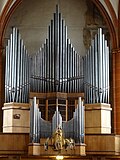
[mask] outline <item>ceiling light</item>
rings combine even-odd
[[[56,158],[58,160],[63,160],[64,157],[60,155],[57,155]]]

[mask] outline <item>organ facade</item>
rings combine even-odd
[[[111,105],[111,84],[110,80],[111,66],[111,54],[110,50],[111,48],[110,43],[106,37],[106,29],[103,27],[98,27],[97,31],[92,38],[85,54],[78,53],[68,36],[69,30],[64,19],[63,19],[58,5],[56,5],[56,10],[48,26],[47,37],[39,49],[35,54],[29,54],[26,48],[18,27],[12,27],[11,32],[7,41],[5,52],[5,97],[3,109],[3,138],[6,142],[8,136],[10,143],[16,138],[20,136],[21,141],[19,145],[22,146],[22,150],[17,149],[17,144],[12,151],[4,149],[4,153],[1,151],[3,155],[16,154],[15,150],[19,152],[18,159],[57,159],[57,157],[66,159],[82,159],[86,158],[90,160],[90,156],[95,159],[97,155],[109,159],[109,156],[115,157],[119,156],[119,135],[113,134],[112,127],[112,120],[111,115],[113,115],[113,111]],[[107,146],[110,140],[111,145]]]

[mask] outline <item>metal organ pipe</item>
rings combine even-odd
[[[29,91],[34,92],[39,92],[43,93],[48,92],[65,92],[72,93],[85,92],[85,103],[109,103],[109,49],[107,45],[104,34],[102,34],[102,28],[98,29],[98,34],[96,34],[87,53],[84,57],[80,56],[75,50],[70,40],[67,36],[67,28],[61,14],[57,5],[56,8],[56,13],[54,13],[54,17],[50,24],[48,28],[48,37],[45,42],[35,55],[31,59],[27,52],[24,44],[17,29],[13,28],[12,34],[11,34],[6,47],[6,58],[5,81],[5,102],[21,102],[25,103],[29,101],[28,100]],[[29,75],[31,75],[30,82],[29,81]],[[33,64],[30,67],[30,62]],[[83,82],[83,77],[84,79],[84,85]]]
[[[89,49],[87,54],[84,58],[84,83],[85,99],[86,103],[109,103],[109,47],[107,46],[107,42],[103,33],[101,28],[98,29],[98,34],[96,34],[94,40],[92,40],[92,43]]]
[[[40,72],[41,73],[37,72],[41,75],[37,75],[37,83],[34,84],[40,86],[40,87],[39,91],[36,87],[31,87],[31,91],[38,92],[71,92],[71,93],[75,92],[79,92],[83,91],[81,86],[83,82],[83,74],[81,70],[83,70],[83,63],[80,62],[83,61],[82,57],[77,54],[72,45],[70,41],[67,37],[67,28],[65,24],[65,22],[62,18],[61,13],[59,13],[59,8],[60,7],[56,6],[56,13],[54,13],[54,17],[51,21],[51,23],[48,28],[48,38],[42,46],[41,48],[41,52],[37,52],[38,54],[33,56],[32,60],[35,61],[31,64],[33,64],[33,70],[35,70],[39,68]],[[36,73],[32,70],[31,78],[33,82],[35,81],[36,77]],[[40,62],[36,62],[35,58],[37,55],[37,59],[40,59]],[[40,68],[38,67],[38,63],[40,63]],[[77,58],[78,58],[77,66],[76,64]]]
[[[28,102],[29,92],[29,59],[30,59],[22,40],[18,30],[16,29],[18,28],[13,28],[11,33],[10,38],[6,47],[6,58],[5,75],[5,103],[10,102],[26,103]]]

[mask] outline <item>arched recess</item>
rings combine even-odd
[[[2,12],[0,19],[0,99],[2,99],[3,95],[2,90],[3,90],[2,86],[3,88],[2,71],[2,57],[4,42],[4,34],[8,23],[11,16],[17,8],[18,6],[19,8],[20,2],[21,4],[23,0],[16,0],[13,4],[13,0],[8,0]],[[96,6],[104,18],[108,27],[110,33],[112,46],[112,49],[116,49],[117,47],[117,38],[116,34],[115,29],[111,20],[107,12],[104,7],[101,3],[100,1],[96,0],[91,0]],[[1,107],[3,102],[2,101],[1,102],[0,101]],[[116,94],[114,93],[113,93],[114,95]],[[116,106],[114,105],[113,105],[114,107]],[[115,92],[114,90],[113,92]],[[1,115],[0,117],[2,117]],[[2,124],[1,125],[2,127]]]

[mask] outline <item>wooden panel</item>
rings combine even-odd
[[[86,147],[87,145],[86,150],[87,154],[107,154],[105,155],[110,154],[115,155],[119,153],[120,153],[120,136],[118,136],[105,134],[103,135],[86,135],[85,140],[86,138]]]
[[[0,154],[17,154],[15,153],[19,154],[23,154],[27,153],[29,141],[29,135],[27,134],[12,134],[4,133],[2,134],[1,132],[0,137],[0,142],[3,142],[1,143],[0,144]]]
[[[45,100],[46,96],[46,93],[42,93],[30,92],[29,94],[29,98],[32,99],[34,98],[32,97],[40,98],[44,98]]]
[[[6,133],[6,132],[9,133],[29,133],[30,129],[30,117],[29,104],[13,103],[5,103],[3,109],[2,107],[3,111],[3,132]]]
[[[85,104],[85,133],[88,134],[94,134],[99,133],[97,134],[103,133],[101,134],[105,133],[103,134],[107,133],[110,134],[111,132],[111,110],[113,109],[111,109],[109,104],[101,103],[97,103],[99,104]]]
[[[86,138],[86,149],[87,155],[105,155],[120,155],[120,136],[118,135],[119,136],[105,134],[103,135],[98,134],[96,135],[86,135],[85,140]],[[2,154],[6,155],[11,154],[18,154],[27,155],[28,150],[29,138],[29,134],[9,134],[5,133],[7,134],[0,134],[0,142],[3,142],[1,143],[0,144],[0,155]],[[73,153],[76,154],[80,154],[81,151],[84,151],[84,148],[82,148],[82,150],[76,146],[75,152],[70,150],[70,151],[69,155],[73,155]],[[42,148],[44,147],[43,144],[45,142],[45,138],[44,140],[41,140],[42,152],[40,153],[44,153],[43,152],[47,155],[47,152]],[[51,148],[51,155],[53,154],[53,150]]]
[[[69,93],[67,94],[68,98],[77,98],[77,100],[79,96],[80,97],[84,98],[84,93]]]
[[[58,92],[54,92],[50,93],[52,92],[48,93],[42,93],[30,92],[29,96],[31,100],[33,97],[39,98],[37,99],[41,98],[45,98],[43,99],[50,98],[54,98],[52,97],[58,98],[62,98],[67,99],[69,97],[70,98],[74,98],[72,97],[76,98],[80,97],[84,98],[84,93],[66,93]]]
[[[29,144],[28,149],[28,155],[37,155],[41,156],[39,155],[46,156],[57,156],[58,154],[59,153],[53,150],[53,146],[49,145],[48,148],[48,149],[46,152],[44,149],[44,144],[40,144],[40,145],[35,143],[33,144]],[[70,155],[75,156],[81,155],[83,156],[87,155],[85,153],[85,149],[86,145],[84,144],[78,145],[78,143],[75,147],[75,149],[71,150],[70,148],[66,150],[63,148],[60,152],[61,155],[68,156]],[[43,141],[45,142],[45,138]]]

